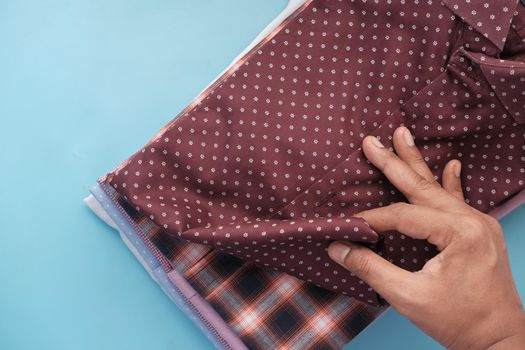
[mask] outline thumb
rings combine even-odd
[[[330,258],[347,269],[368,284],[392,305],[409,298],[408,292],[412,283],[413,277],[412,273],[408,271],[396,266],[383,258],[368,248],[361,245],[348,242],[337,241],[330,244],[328,248],[328,254]]]

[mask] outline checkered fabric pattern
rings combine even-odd
[[[349,297],[333,293],[283,273],[266,268],[262,268],[202,245],[187,242],[177,237],[166,238],[166,234],[148,218],[132,208],[122,196],[112,188],[102,183],[102,187],[113,201],[127,213],[144,240],[168,272],[172,269],[177,269],[200,295],[204,297],[241,339],[249,349],[341,349],[381,313],[383,309],[364,304]]]

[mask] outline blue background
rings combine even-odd
[[[142,145],[187,104],[247,45],[262,28],[284,8],[287,0],[194,0],[190,1],[86,0],[0,0],[0,349],[100,349],[208,349],[212,346],[159,289],[111,229],[95,217],[81,201],[98,177],[112,169]],[[351,343],[349,349],[403,348],[408,349],[436,349],[440,347],[391,309]],[[525,246],[525,211],[522,207],[503,220],[513,269],[521,295],[525,296],[525,258],[520,252]]]

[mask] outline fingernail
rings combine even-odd
[[[415,145],[415,143],[413,137],[408,128],[405,127],[403,133],[403,137],[406,144],[411,147]]]
[[[336,262],[344,266],[344,262],[348,254],[350,253],[351,249],[349,246],[343,243],[339,242],[334,242],[329,246],[328,253],[329,257]]]
[[[461,166],[462,168],[461,162],[458,161],[454,166],[454,173],[456,177],[460,177],[461,171]]]
[[[374,136],[372,136],[371,140],[372,144],[378,148],[384,148],[384,146],[379,140],[379,139]]]

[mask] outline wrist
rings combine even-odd
[[[521,333],[509,336],[488,347],[487,350],[518,350],[522,349],[525,345],[525,331],[522,331]]]
[[[456,339],[455,343],[448,348],[451,350],[462,350],[466,349],[479,350],[506,350],[523,349],[525,344],[525,313],[521,310],[514,310],[507,312],[500,310],[497,314],[493,314],[487,317],[481,322],[472,322],[469,328],[470,331],[464,332]],[[477,327],[472,326],[477,323]]]

